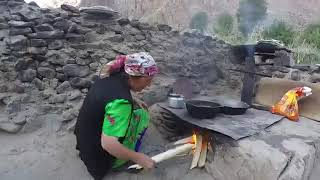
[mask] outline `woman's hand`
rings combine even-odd
[[[142,153],[137,153],[134,159],[134,162],[138,164],[144,168],[146,169],[150,169],[154,168],[155,164],[155,163],[151,158],[146,155]]]

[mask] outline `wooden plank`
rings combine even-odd
[[[192,169],[196,167],[197,167],[201,152],[202,146],[202,135],[198,134],[196,134],[196,146],[193,158],[190,169]]]
[[[208,149],[208,142],[206,138],[205,138],[202,143],[202,147],[200,157],[198,163],[198,167],[204,167],[206,162],[207,153]]]

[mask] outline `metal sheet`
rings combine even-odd
[[[158,105],[163,108],[169,111],[175,115],[181,120],[199,127],[210,130],[215,131],[230,137],[235,140],[236,140],[253,135],[262,131],[266,128],[279,121],[284,118],[283,117],[271,113],[267,111],[258,110],[254,109],[248,109],[246,113],[242,115],[230,115],[218,114],[215,118],[209,119],[203,119],[201,120],[192,118],[188,113],[186,109],[175,109],[171,108],[165,103],[159,103]]]

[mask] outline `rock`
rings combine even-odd
[[[34,23],[32,22],[18,21],[11,20],[11,21],[8,22],[8,23],[10,27],[21,28],[33,27],[34,25]]]
[[[285,51],[280,50],[282,51],[277,51],[275,52],[276,58],[273,59],[273,62],[276,63],[274,64],[278,66],[282,66],[293,67],[295,65],[294,58],[293,60],[292,54]]]
[[[74,120],[73,120],[67,124],[67,128],[66,129],[70,132],[74,132],[77,121],[75,118]]]
[[[50,42],[48,46],[48,49],[51,50],[59,50],[63,48],[64,46],[64,45],[63,41],[59,40],[55,40],[51,42]]]
[[[56,88],[58,85],[59,80],[55,78],[51,79],[49,79],[49,85],[52,89],[56,89]]]
[[[52,50],[48,52],[46,56],[48,60],[48,62],[52,63],[50,64],[59,65],[66,65],[66,63],[69,58],[65,53],[62,53],[58,51],[54,51]]]
[[[66,11],[68,11],[74,13],[80,13],[79,9],[76,8],[76,7],[66,4],[62,4],[61,6],[61,10],[62,9]]]
[[[46,47],[47,46],[47,42],[45,40],[39,39],[31,39],[30,42],[30,46],[33,47]]]
[[[109,37],[108,40],[112,42],[115,42],[120,43],[124,41],[124,37],[121,35],[114,35],[116,36]]]
[[[29,47],[28,49],[28,53],[35,55],[45,55],[48,51],[47,47]]]
[[[160,32],[161,31],[167,31],[167,32],[172,30],[172,27],[168,25],[164,24],[161,24],[157,25],[157,26]]]
[[[146,37],[140,34],[139,34],[135,36],[135,39],[138,41],[145,40],[146,38]]]
[[[11,122],[7,121],[9,122],[0,122],[0,130],[10,133],[16,133],[20,131],[22,126],[17,124],[15,124]]]
[[[31,59],[20,59],[20,61],[19,59],[15,65],[15,70],[18,71],[25,70],[33,63]]]
[[[13,122],[15,124],[19,125],[23,125],[27,122],[27,118],[29,115],[25,113],[31,113],[29,112],[23,111],[25,112],[21,112],[14,115],[15,116],[11,118],[11,122]]]
[[[3,29],[5,30],[0,30],[0,41],[1,41],[7,37],[8,37],[9,33],[9,30],[7,29]]]
[[[54,78],[56,74],[55,70],[50,68],[44,67],[39,67],[37,70],[39,75],[43,78],[53,79]]]
[[[31,69],[26,69],[28,70],[24,70],[20,72],[18,78],[19,76],[19,79],[23,82],[31,82],[35,77],[36,79],[37,72],[35,70]]]
[[[117,21],[120,26],[124,26],[130,24],[130,20],[127,18],[122,18]]]
[[[65,81],[59,85],[56,89],[57,93],[60,94],[64,93],[68,91],[72,90],[70,83],[67,81]]]
[[[65,19],[61,19],[57,21],[53,24],[54,27],[62,31],[67,32],[68,32],[68,30],[73,23],[74,22]]]
[[[36,2],[32,1],[29,3],[27,3],[31,6],[39,7],[40,8],[38,4]]]
[[[45,56],[41,55],[33,55],[33,59],[37,61],[42,62],[46,60],[47,58]]]
[[[21,94],[25,92],[25,89],[23,85],[14,83],[12,86],[10,91],[12,92]]]
[[[82,97],[82,95],[81,91],[80,91],[76,89],[77,90],[74,90],[70,92],[69,92],[68,96],[68,100],[70,101],[77,100],[77,99]]]
[[[89,14],[98,15],[105,15],[107,17],[114,17],[119,15],[119,13],[110,8],[106,6],[92,6],[90,7],[82,7],[80,8],[80,12]]]
[[[45,24],[41,24],[37,26],[34,27],[36,32],[49,31],[53,31],[54,29],[50,24],[46,24],[45,22]]]
[[[67,32],[70,33],[79,33],[80,32],[79,29],[78,25],[76,23],[72,23],[69,28]]]
[[[285,78],[286,74],[278,71],[277,71],[273,73],[273,77],[280,78]]]
[[[65,35],[65,38],[70,42],[75,43],[79,43],[84,41],[84,36],[82,35],[77,34],[73,33],[69,33]]]
[[[298,70],[293,70],[290,75],[290,79],[297,81],[300,81],[301,79],[301,72]]]
[[[67,78],[63,73],[57,73],[56,78],[61,82],[62,82],[68,79]]]
[[[15,101],[13,101],[9,103],[6,108],[6,112],[9,114],[16,113],[21,111],[21,102]]]
[[[10,47],[10,49],[18,51],[20,50],[22,51],[26,50],[27,46],[27,38],[25,36],[19,35],[17,36],[10,36],[8,40],[7,41],[7,42]]]
[[[313,73],[311,77],[311,82],[315,83],[319,83],[320,81],[320,74],[318,73]]]
[[[89,75],[90,71],[88,67],[89,66],[82,66],[75,64],[68,64],[64,66],[63,69],[64,74],[68,77],[84,77],[88,75]]]
[[[8,29],[9,27],[9,25],[5,23],[0,23],[0,30],[3,29]]]
[[[45,31],[39,32],[28,34],[28,37],[32,39],[62,39],[64,36],[64,32],[59,30],[56,30],[52,31]]]
[[[63,122],[72,120],[77,117],[78,113],[78,110],[76,109],[70,109],[68,110],[64,112],[63,112],[62,116]]]
[[[290,71],[290,69],[282,66],[274,66],[270,69],[273,71],[278,71],[284,73],[289,73]]]
[[[2,16],[0,16],[0,23],[2,23],[7,22],[6,18]]]
[[[29,7],[27,6],[23,6],[23,8],[18,11],[18,14],[26,21],[34,21],[32,20],[39,19],[41,16],[41,12],[37,10],[34,10],[37,8],[30,8],[30,5]]]
[[[73,78],[69,81],[72,87],[81,89],[85,88],[89,88],[91,86],[92,82],[86,79],[81,78],[77,77],[75,78]]]
[[[66,96],[67,98],[66,94],[58,94],[60,95],[55,95],[49,98],[49,103],[51,104],[64,103],[66,100]]]
[[[303,71],[309,71],[310,69],[310,65],[308,64],[297,64],[292,67],[292,68],[297,69]]]
[[[95,62],[90,64],[89,63],[90,70],[95,72],[98,68],[99,67],[99,63]]]
[[[92,59],[90,57],[86,58],[78,58],[77,56],[76,61],[76,63],[79,65],[87,65],[91,63],[92,61]]]
[[[7,85],[3,84],[4,85],[0,85],[0,93],[3,93],[8,92],[9,88]]]
[[[32,81],[32,84],[34,84],[36,88],[40,91],[43,91],[45,89],[45,85],[40,79],[36,78]]]
[[[31,28],[25,28],[21,29],[10,29],[9,35],[13,36],[18,35],[26,35],[30,33],[32,33],[32,32]]]

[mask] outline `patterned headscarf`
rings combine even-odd
[[[123,55],[117,56],[116,60],[112,61],[107,64],[101,69],[100,76],[102,78],[107,77],[114,72],[118,71],[122,68],[124,68],[125,72],[130,75],[133,76],[152,76],[156,75],[159,71],[154,60],[152,56],[145,52],[139,52],[141,53],[136,53],[128,55]]]

